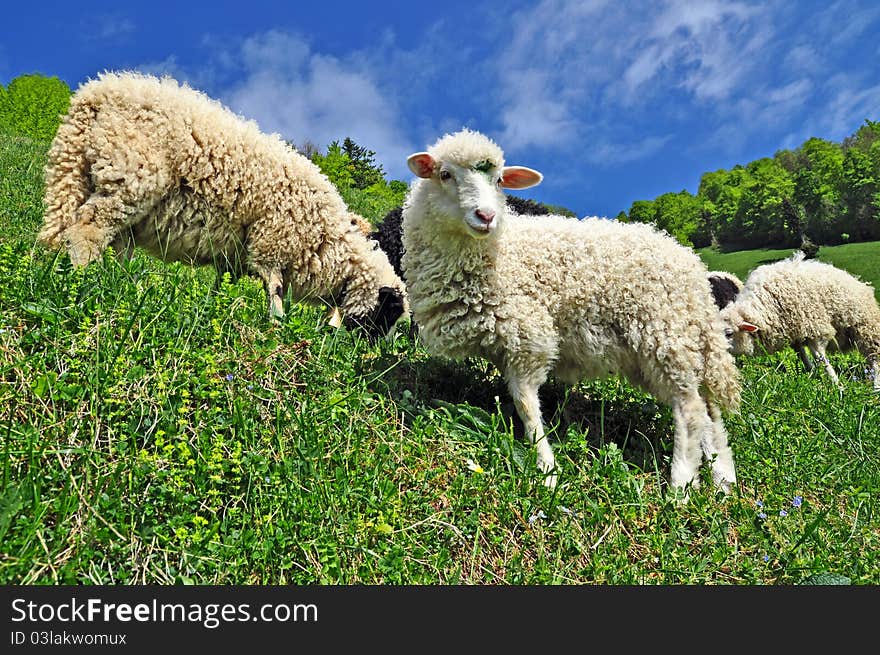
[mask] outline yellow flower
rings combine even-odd
[[[481,474],[485,473],[485,471],[482,466],[481,466],[469,457],[466,461],[467,468],[474,473]]]

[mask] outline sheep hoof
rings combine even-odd
[[[713,467],[713,482],[716,488],[722,492],[726,496],[731,493],[732,486],[736,484],[736,477],[735,473],[731,467],[720,467]]]
[[[343,323],[343,317],[338,307],[334,307],[331,311],[328,321],[329,325],[337,329],[341,327]]]
[[[554,489],[557,485],[558,480],[558,476],[555,472],[550,474],[546,475],[543,481],[544,486],[548,487],[550,489]]]

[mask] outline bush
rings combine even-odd
[[[39,140],[50,141],[54,136],[62,118],[69,106],[71,91],[67,84],[58,78],[39,75],[26,75],[14,78],[6,89],[0,88],[0,132],[11,135],[24,136]]]

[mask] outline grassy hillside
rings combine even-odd
[[[793,353],[744,361],[743,410],[727,419],[740,482],[729,499],[715,497],[708,480],[684,507],[665,496],[672,442],[670,410],[619,380],[586,383],[572,389],[547,384],[541,400],[563,475],[554,493],[541,485],[498,372],[482,361],[454,363],[431,357],[403,331],[373,348],[327,326],[321,310],[295,305],[281,327],[266,322],[264,293],[255,278],[214,286],[214,272],[137,256],[123,266],[109,256],[83,270],[33,244],[41,210],[39,175],[45,144],[0,140],[0,439],[0,584],[89,583],[598,584],[797,584],[822,571],[845,576],[856,584],[880,584],[880,434],[880,404],[866,384],[859,356],[834,356],[846,390],[840,397],[826,378],[802,374]]]
[[[874,286],[878,299],[880,299],[880,242],[870,242],[868,243],[855,243],[836,246],[824,246],[819,249],[817,259],[851,272]],[[709,248],[704,248],[696,251],[711,270],[723,270],[733,273],[744,280],[752,269],[760,265],[780,260],[792,255],[793,249],[764,249],[726,253],[720,253]]]

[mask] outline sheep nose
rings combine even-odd
[[[491,223],[495,216],[495,212],[491,210],[476,210],[475,213],[476,217],[480,219],[483,222],[487,224]]]

